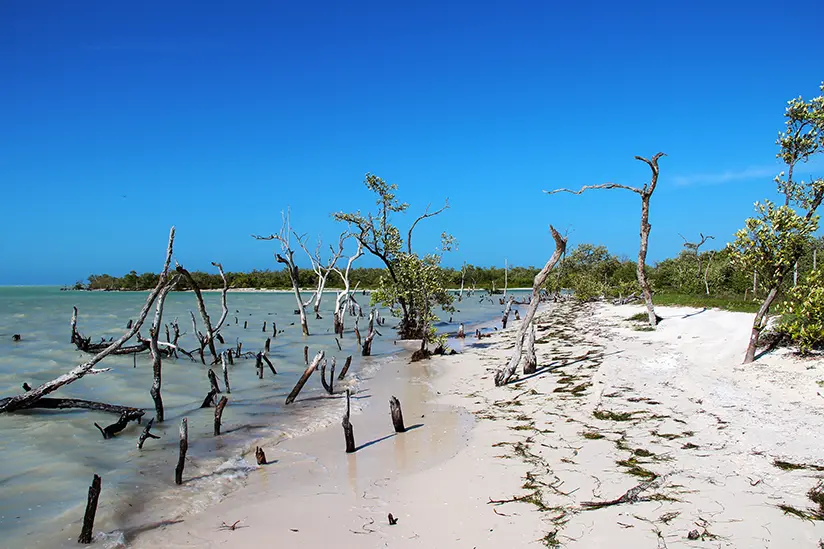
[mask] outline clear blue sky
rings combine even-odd
[[[454,233],[461,249],[444,259],[446,264],[543,264],[553,249],[547,225],[569,232],[571,246],[584,241],[607,245],[614,254],[636,255],[639,199],[626,191],[597,191],[580,196],[541,194],[542,189],[600,183],[644,184],[649,170],[632,156],[666,152],[652,209],[651,261],[678,253],[683,235],[714,234],[721,247],[751,212],[753,201],[773,195],[772,176],[781,169],[774,158],[785,102],[796,95],[814,96],[824,75],[821,42],[805,28],[824,17],[824,3],[704,2],[210,2],[143,2],[3,0],[0,4],[0,180],[4,208],[0,221],[0,284],[63,284],[97,273],[158,270],[170,225],[178,226],[177,259],[191,269],[206,269],[214,259],[232,271],[275,267],[271,243],[253,241],[249,234],[278,231],[281,210],[290,205],[296,230],[332,240],[339,231],[329,213],[367,207],[373,202],[360,183],[368,170],[400,186],[400,195],[416,212],[449,196],[452,209],[423,226],[415,244],[421,250],[432,250],[442,229]]]

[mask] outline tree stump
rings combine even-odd
[[[227,396],[222,396],[220,400],[215,408],[214,417],[214,436],[220,436],[222,414],[226,405],[227,405],[228,401]]]
[[[186,455],[188,448],[188,420],[184,417],[181,421],[179,433],[180,440],[179,443],[179,457],[177,465],[175,469],[175,482],[178,486],[182,484],[182,476],[184,468]]]
[[[399,400],[393,395],[390,399],[390,411],[393,424],[396,433],[402,433],[406,431],[404,424],[401,407]]]
[[[256,447],[255,453],[256,461],[258,465],[266,465],[267,461],[266,456],[262,448],[258,447]]]
[[[346,395],[346,411],[342,421],[342,425],[344,432],[346,448],[346,453],[354,453],[356,449],[355,444],[353,431],[353,427],[350,421],[350,392],[347,388]]]
[[[92,484],[89,487],[87,504],[84,516],[82,529],[77,543],[84,544],[90,544],[92,540],[94,523],[99,497],[101,490],[101,477],[94,473]]]
[[[338,381],[343,380],[350,367],[352,360],[352,355],[348,356],[346,360],[343,368],[340,373],[338,377]]]

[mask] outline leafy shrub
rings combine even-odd
[[[780,329],[784,332],[797,344],[801,353],[806,353],[815,348],[821,347],[824,342],[824,269],[818,269],[811,272],[802,283],[788,291],[781,309],[783,316]]]

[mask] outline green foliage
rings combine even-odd
[[[427,342],[435,341],[434,323],[437,319],[432,310],[438,305],[449,311],[454,297],[447,290],[448,279],[439,267],[440,257],[434,254],[421,257],[412,251],[410,242],[405,243],[398,228],[394,223],[393,214],[405,212],[408,208],[407,204],[398,202],[394,192],[398,187],[372,174],[367,173],[364,182],[365,186],[377,196],[378,211],[364,215],[359,211],[354,213],[337,212],[334,218],[357,228],[356,236],[365,249],[385,264],[387,273],[379,279],[379,283],[372,297],[373,303],[380,303],[391,308],[394,314],[400,318],[399,333],[402,339],[423,339]],[[441,253],[455,248],[457,243],[453,236],[441,233]],[[424,218],[436,215],[444,209],[431,213],[427,212],[412,223],[409,233],[410,240],[415,225]],[[402,251],[406,243],[407,251]]]
[[[636,265],[633,261],[619,259],[609,253],[606,247],[587,244],[581,244],[565,257],[560,268],[560,278],[558,282],[562,288],[571,289],[577,300],[588,301],[602,297],[626,295],[639,291],[636,275]]]
[[[785,205],[776,207],[772,202],[765,200],[765,204],[755,204],[757,216],[746,220],[744,228],[735,233],[736,239],[729,247],[731,260],[746,272],[758,272],[764,284],[771,288],[780,286],[787,273],[792,269],[795,262],[802,254],[818,224],[817,216],[802,217],[792,207]]]
[[[800,352],[807,353],[813,349],[821,347],[824,342],[824,269],[817,269],[810,273],[802,283],[788,291],[781,309],[783,315],[779,330],[789,335],[794,342],[798,344]]]

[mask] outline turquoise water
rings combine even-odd
[[[47,411],[36,410],[0,415],[0,457],[0,524],[4,546],[19,548],[72,547],[79,532],[88,487],[94,474],[102,475],[106,505],[100,505],[95,531],[122,531],[134,516],[147,513],[162,519],[195,512],[237,487],[254,467],[244,456],[257,440],[296,436],[323,427],[337,418],[339,411],[325,396],[317,375],[310,379],[294,406],[283,407],[284,399],[304,369],[302,348],[308,344],[310,357],[320,350],[337,357],[339,370],[348,354],[354,357],[347,383],[354,389],[401,348],[394,344],[393,318],[388,318],[373,346],[373,357],[360,357],[353,334],[354,318],[346,318],[346,333],[339,351],[332,332],[333,293],[325,294],[321,309],[322,321],[309,312],[310,337],[302,336],[292,293],[234,292],[228,295],[229,316],[222,333],[227,343],[218,349],[234,347],[239,339],[247,351],[261,351],[275,321],[282,332],[272,342],[269,356],[279,374],[273,377],[267,367],[262,381],[256,375],[253,359],[236,361],[230,369],[231,392],[223,420],[223,435],[213,437],[213,409],[198,409],[209,388],[204,365],[185,358],[164,360],[162,392],[167,420],[152,430],[163,438],[147,441],[142,451],[135,446],[142,427],[133,422],[115,438],[104,441],[94,422],[106,426],[117,419],[114,415],[84,410]],[[120,336],[146,300],[145,292],[63,292],[51,287],[0,287],[0,398],[20,393],[24,381],[34,386],[54,378],[91,357],[70,344],[70,322],[73,306],[79,307],[78,331],[94,340]],[[88,399],[146,409],[146,420],[155,414],[149,391],[152,381],[151,360],[146,352],[137,356],[111,356],[98,366],[113,368],[110,372],[84,377],[50,396]],[[439,330],[452,334],[463,321],[468,333],[502,313],[498,300],[482,299],[475,295],[455,304],[459,310],[439,324]],[[196,311],[193,294],[170,293],[164,309],[164,323],[177,317],[184,336],[180,343],[186,349],[195,348],[189,311]],[[190,446],[186,477],[195,479],[178,488],[172,481],[178,450],[178,428],[181,417],[188,417]],[[203,294],[213,323],[220,317],[219,293]],[[359,301],[368,310],[368,295],[357,295]],[[147,337],[151,316],[141,331]],[[12,334],[20,334],[23,340],[13,343]],[[361,332],[365,331],[366,319],[360,319]],[[216,368],[221,387],[224,378]]]

